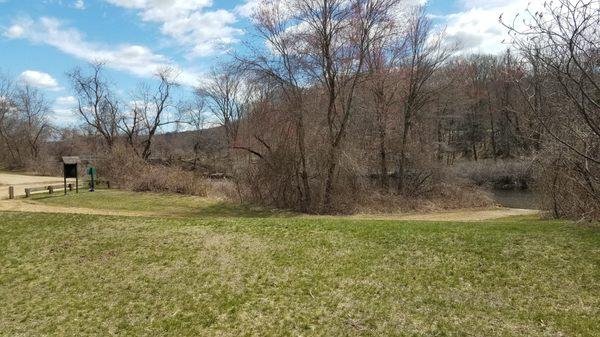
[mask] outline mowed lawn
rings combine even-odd
[[[5,336],[30,335],[278,336],[600,336],[600,231],[597,227],[525,218],[475,223],[428,223],[300,217],[273,212],[179,197],[115,192],[105,192],[95,195],[86,194],[76,197],[37,198],[39,202],[80,207],[140,210],[162,206],[167,213],[171,205],[179,217],[114,217],[64,214],[0,213],[0,334]]]
[[[190,196],[153,193],[138,193],[120,190],[101,190],[91,193],[82,189],[80,194],[71,193],[67,196],[60,194],[49,195],[45,193],[34,194],[32,200],[48,205],[95,209],[152,213],[167,217],[190,217],[194,218],[231,217],[287,217],[300,215],[290,212],[263,208],[250,205],[241,205],[214,199]]]

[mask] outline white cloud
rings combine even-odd
[[[243,34],[242,30],[233,27],[237,20],[235,14],[229,11],[221,9],[215,10],[208,10],[213,4],[212,0],[104,0],[112,4],[125,8],[137,10],[142,20],[148,22],[155,22],[161,24],[161,33],[170,38],[179,45],[187,49],[188,57],[208,56],[219,52],[238,41],[237,37]]]
[[[62,97],[58,97],[55,102],[56,105],[65,106],[73,106],[78,103],[74,96],[64,96]]]
[[[19,77],[19,81],[32,87],[57,91],[62,89],[58,84],[58,82],[50,75],[46,73],[31,70],[27,70],[22,73]]]
[[[76,0],[73,5],[74,8],[81,10],[85,10],[86,8],[84,0]]]
[[[543,0],[461,0],[460,3],[464,9],[463,11],[445,16],[447,26],[446,30],[448,41],[452,43],[456,42],[460,44],[461,52],[465,53],[470,52],[500,53],[510,46],[506,43],[509,41],[506,29],[500,24],[499,18],[502,14],[505,20],[510,21],[518,14],[523,12],[528,8],[535,11],[543,6]]]
[[[14,25],[12,26],[6,30],[3,35],[8,38],[19,38],[23,36],[25,32],[23,27],[19,25]]]
[[[171,60],[163,55],[155,53],[146,46],[125,44],[112,46],[87,41],[82,33],[75,29],[63,27],[62,23],[58,20],[53,18],[44,17],[36,21],[25,19],[14,24],[7,31],[22,30],[23,34],[11,38],[26,39],[34,43],[45,44],[52,46],[67,54],[88,62],[103,61],[109,67],[120,71],[124,71],[142,77],[152,77],[160,68],[171,67],[181,74],[177,79],[183,84],[192,86],[196,84],[199,74],[195,72],[183,70]]]
[[[73,109],[69,108],[52,108],[52,114],[49,116],[53,124],[62,126],[69,125],[76,125],[79,121],[77,116]]]
[[[52,109],[52,113],[50,117],[53,123],[59,125],[76,125],[78,122],[78,116],[76,112],[77,102],[76,98],[72,96],[63,96],[57,98],[54,103]]]
[[[257,8],[260,2],[260,0],[245,0],[245,2],[241,5],[237,6],[234,10],[237,14],[243,17],[250,17],[254,12]]]

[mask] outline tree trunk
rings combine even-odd
[[[405,179],[406,153],[406,148],[408,140],[408,135],[410,131],[410,126],[411,124],[409,112],[405,113],[405,118],[403,126],[403,133],[400,148],[400,156],[398,164],[398,173],[397,171],[398,179],[397,189],[399,193],[404,192],[405,186]]]
[[[305,136],[304,124],[303,117],[300,115],[297,120],[297,138],[300,155],[301,170],[300,174],[303,188],[303,197],[302,195],[303,209],[304,211],[308,211],[311,206],[312,200],[311,190],[308,176],[306,155]]]
[[[335,101],[337,96],[335,84],[330,75],[328,85],[328,93],[329,99],[327,113],[328,132],[330,145],[330,149],[328,161],[327,160],[328,165],[325,185],[324,194],[324,200],[323,205],[325,210],[327,211],[331,210],[332,206],[333,183],[335,171],[337,167],[337,144],[335,130],[334,132],[335,124],[334,120],[336,113]],[[331,74],[331,67],[328,62],[328,67],[326,71],[327,74]]]
[[[10,138],[4,131],[0,129],[0,135],[4,140],[5,144],[14,163],[19,163],[20,165],[21,160],[20,151],[19,153],[18,147],[12,147]]]
[[[533,65],[534,77],[534,112],[537,116],[534,118],[530,118],[530,127],[533,132],[533,147],[535,151],[540,151],[541,147],[541,133],[540,128],[533,125],[533,120],[536,118],[541,118],[541,116],[544,116],[542,91],[540,82],[539,73],[538,67],[536,61]]]
[[[379,129],[379,141],[380,163],[380,177],[381,187],[387,192],[389,185],[389,181],[387,164],[386,147],[386,138],[387,134],[386,129],[387,120],[383,114],[380,114]]]
[[[335,172],[337,167],[338,154],[338,150],[337,145],[331,149],[329,154],[327,175],[326,179],[324,197],[324,206],[327,211],[331,210],[332,206],[333,184],[335,176]]]
[[[493,114],[490,109],[490,120],[491,134],[490,134],[492,149],[494,162],[495,161],[497,160],[497,150],[496,139],[495,132],[496,134],[495,127],[494,118]]]

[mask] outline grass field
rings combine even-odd
[[[42,194],[33,195],[33,200],[48,205],[87,208],[93,209],[141,212],[147,212],[167,217],[191,217],[195,218],[226,217],[286,217],[298,215],[290,212],[267,209],[248,205],[239,205],[217,200],[199,197],[150,193],[139,193],[115,190],[99,190],[93,193],[84,192],[67,196]]]
[[[310,218],[194,198],[106,191],[96,195],[84,194],[74,198],[36,196],[38,202],[64,206],[158,212],[165,215],[150,217],[114,217],[64,214],[0,213],[0,334],[5,336],[26,335],[75,335],[238,336],[600,336],[600,228],[523,217],[477,223],[442,223],[356,220],[344,218]]]

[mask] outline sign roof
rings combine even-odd
[[[79,164],[81,161],[79,157],[75,156],[66,156],[62,157],[63,164]]]

